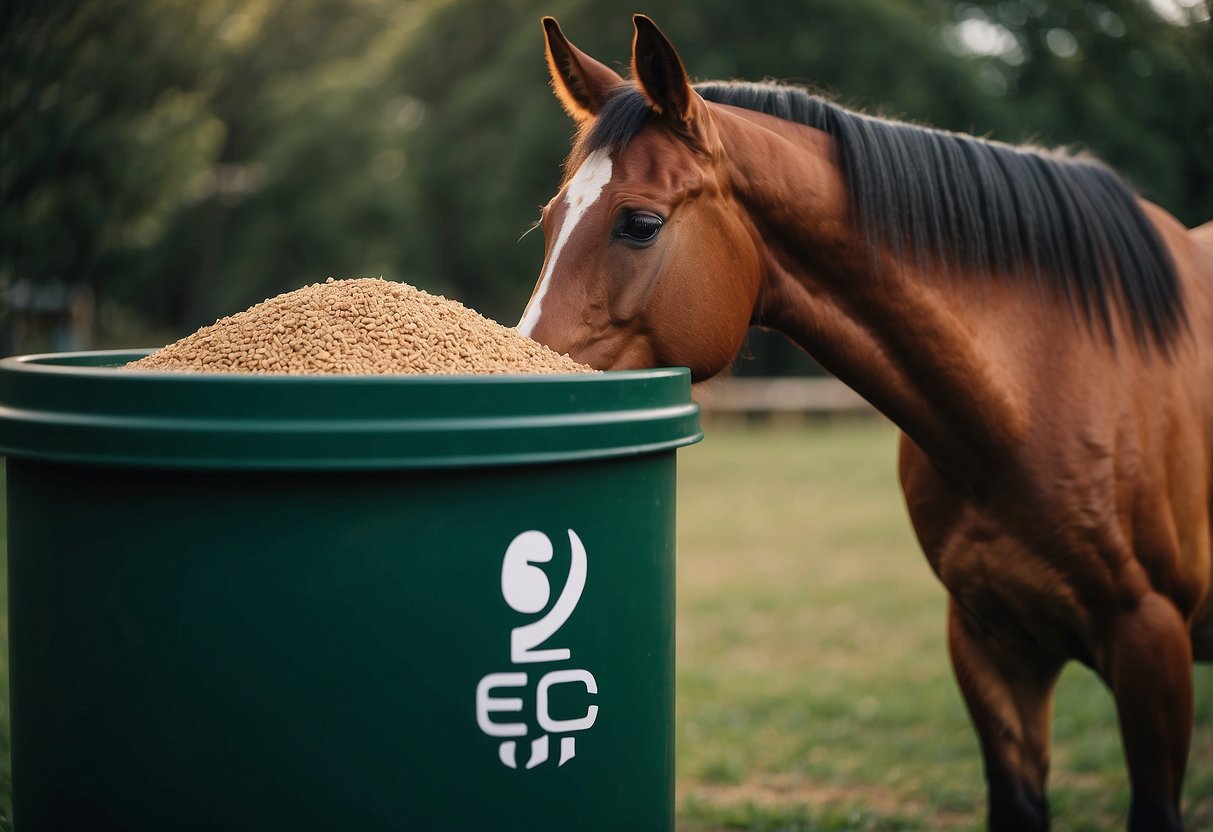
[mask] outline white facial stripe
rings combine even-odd
[[[534,330],[542,312],[542,304],[549,287],[556,262],[564,246],[585,213],[597,200],[611,177],[612,163],[607,151],[599,150],[589,154],[568,185],[565,201],[568,207],[562,225],[552,248],[538,288],[527,307],[516,329],[522,334],[529,337]]]

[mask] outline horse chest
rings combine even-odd
[[[955,603],[984,628],[1001,636],[1022,639],[1047,647],[1068,658],[1089,659],[1100,639],[1099,620],[1116,604],[1125,575],[1121,564],[1108,556],[1114,531],[1109,532],[1105,502],[1089,491],[1076,503],[1073,488],[1047,493],[1039,482],[1032,487],[1005,485],[1019,497],[987,493],[980,499],[943,477],[937,467],[911,445],[905,445],[902,456],[902,484],[913,525],[926,558]]]
[[[1084,588],[1075,585],[1073,578],[1050,557],[1030,546],[1002,524],[976,512],[960,521],[938,544],[924,550],[925,555],[954,602],[991,633],[1030,640],[1073,656],[1090,652],[1084,646],[1094,641],[1088,605],[1084,600]]]

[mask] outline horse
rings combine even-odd
[[[898,475],[914,532],[947,597],[947,650],[983,754],[990,829],[1043,830],[1050,824],[1046,792],[1054,685],[1064,664],[1077,659],[1095,670],[1114,695],[1132,793],[1129,830],[1180,830],[1180,799],[1193,722],[1192,662],[1213,660],[1213,234],[1194,235],[1162,209],[1140,198],[1109,168],[1087,155],[1005,144],[853,112],[799,87],[773,82],[691,83],[675,47],[649,18],[636,15],[629,80],[571,44],[553,18],[543,19],[547,62],[556,95],[577,128],[558,192],[542,210],[546,257],[517,331],[600,370],[685,365],[696,383],[728,368],[751,325],[781,332],[900,428]]]

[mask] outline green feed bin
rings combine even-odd
[[[93,352],[0,360],[0,451],[7,455],[12,739],[15,826],[21,832],[48,830],[383,830],[657,832],[673,828],[675,449],[701,438],[686,369],[551,376],[262,376],[137,373],[114,367],[142,355]]]

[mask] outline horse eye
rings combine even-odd
[[[663,224],[663,219],[659,216],[650,212],[636,211],[628,214],[624,217],[618,230],[616,236],[633,242],[646,243],[655,239]]]

